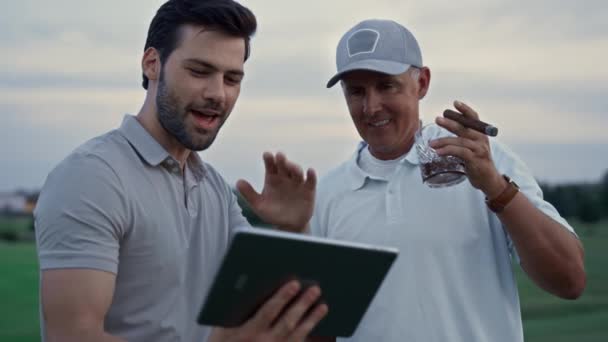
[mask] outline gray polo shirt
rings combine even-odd
[[[184,174],[180,170],[178,162],[145,130],[133,116],[126,116],[120,128],[91,140],[74,151],[50,173],[42,190],[35,212],[37,245],[41,270],[73,268],[96,269],[116,274],[116,283],[113,301],[105,320],[105,331],[131,341],[204,341],[211,329],[197,325],[196,317],[217,267],[225,251],[232,229],[249,225],[242,214],[231,188],[215,169],[201,160],[195,152],[190,155]],[[41,324],[44,332],[44,319]]]

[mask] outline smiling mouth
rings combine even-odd
[[[220,120],[221,116],[216,113],[207,111],[203,111],[191,110],[196,123],[198,127],[205,129],[211,129],[215,127],[217,122]]]
[[[387,120],[376,121],[374,122],[370,122],[369,125],[375,127],[381,127],[387,125],[390,121],[390,119],[385,119]]]
[[[191,111],[194,115],[198,116],[207,117],[218,117],[220,116],[220,112],[216,110],[209,110],[205,109],[199,110],[191,109]]]

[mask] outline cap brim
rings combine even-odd
[[[348,65],[330,79],[325,87],[329,88],[333,87],[342,77],[345,74],[351,71],[360,70],[365,70],[378,72],[391,75],[397,75],[405,72],[409,69],[410,65],[396,62],[381,60],[363,60],[354,62]]]

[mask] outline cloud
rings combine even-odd
[[[359,4],[348,0],[298,2],[271,0],[242,0],[258,16],[259,30],[253,41],[252,57],[247,63],[243,90],[235,111],[212,148],[202,154],[215,163],[230,179],[250,175],[260,180],[262,172],[261,153],[265,150],[283,150],[294,159],[323,171],[350,155],[358,138],[338,87],[326,90],[325,83],[335,70],[334,61],[335,47],[341,35],[358,21],[371,17],[396,19],[410,27],[421,44],[425,62],[432,70],[431,90],[421,107],[424,120],[430,121],[457,98],[471,103],[486,120],[499,126],[501,139],[519,146],[534,146],[562,144],[603,146],[608,142],[607,87],[608,69],[603,67],[608,50],[608,8],[603,0],[589,0],[580,2],[539,0],[528,2],[500,0],[420,1],[382,0]],[[3,52],[0,56],[0,140],[0,159],[13,161],[4,170],[0,186],[40,184],[49,168],[84,140],[118,126],[124,112],[136,113],[142,101],[140,59],[149,22],[163,0],[96,1],[59,0],[51,2],[23,0],[6,3],[0,15]],[[581,158],[593,159],[598,150],[584,148],[574,152]],[[542,155],[534,155],[535,163],[542,164]],[[547,158],[546,165],[556,165]]]
[[[608,171],[608,158],[602,158],[608,149],[608,143],[591,144],[587,143],[555,143],[551,144],[543,143],[534,143],[528,144],[516,143],[511,146],[514,151],[519,154],[522,159],[527,165],[538,180],[554,184],[566,182],[571,182],[578,183],[582,181],[589,182],[599,182]]]
[[[0,14],[0,20],[4,24],[0,36],[3,40],[10,41],[13,46],[23,46],[32,41],[56,41],[66,34],[77,33],[101,45],[128,47],[135,44],[143,49],[143,42],[141,36],[145,37],[149,23],[159,5],[165,1],[157,0],[140,0],[120,1],[116,0],[85,2],[74,0],[57,0],[50,2],[43,2],[36,0],[22,0],[5,3]]]
[[[140,81],[141,75],[133,72],[126,77],[117,73],[95,74],[85,74],[77,72],[63,72],[59,71],[55,72],[14,72],[9,71],[5,72],[0,72],[0,88],[9,89],[20,89],[31,90],[43,88],[59,89],[90,88],[97,88],[101,87],[112,88],[133,88],[138,87]]]

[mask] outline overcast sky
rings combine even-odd
[[[212,147],[200,155],[219,169],[232,184],[241,176],[259,187],[263,178],[262,152],[280,150],[305,167],[314,167],[321,175],[352,154],[358,138],[338,86],[329,90],[323,86],[335,70],[335,47],[341,35],[358,21],[368,18],[394,19],[410,29],[420,42],[424,62],[432,71],[431,91],[422,103],[422,117],[427,123],[458,99],[471,104],[485,120],[499,127],[501,140],[511,145],[529,165],[538,179],[551,182],[576,181],[596,181],[608,168],[608,66],[608,3],[602,0],[458,1],[421,1],[381,0],[361,2],[351,0],[307,1],[243,0],[257,16],[260,27],[252,42],[252,57],[246,64],[246,76],[237,106]],[[149,23],[162,0],[53,1],[1,0],[0,25],[0,119],[0,190],[40,187],[51,168],[82,142],[119,125],[125,113],[137,113],[145,95],[141,86],[140,60]]]

